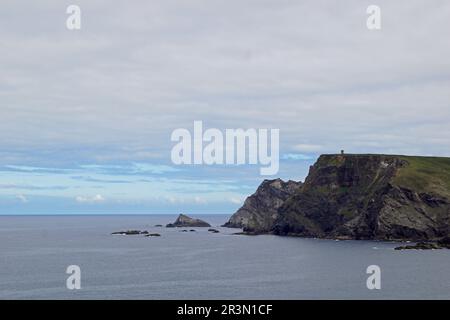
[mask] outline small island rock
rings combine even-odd
[[[211,225],[204,221],[199,219],[192,218],[183,214],[180,214],[174,223],[167,224],[166,227],[211,227]]]

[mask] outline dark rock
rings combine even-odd
[[[160,237],[161,235],[157,233],[150,233],[144,236],[148,237]]]
[[[110,233],[113,235],[135,235],[148,234],[148,231],[132,230],[129,230],[125,231],[121,231]]]
[[[238,232],[231,234],[234,235],[239,235],[254,236],[262,234],[260,233],[253,232],[251,231],[246,231],[248,232],[242,231],[244,232]]]
[[[180,214],[175,222],[167,224],[166,227],[211,227],[209,224],[202,220],[189,217],[183,214]]]
[[[422,250],[439,249],[443,249],[443,247],[436,243],[430,242],[420,242],[414,245],[400,246],[395,248],[395,250],[407,250],[411,249]]]
[[[441,238],[441,239],[437,241],[438,245],[439,245],[445,248],[450,249],[450,236],[445,236],[447,237]]]
[[[158,224],[153,227],[163,227],[163,225],[159,224]]]
[[[208,229],[209,232],[215,233],[219,233],[219,230],[211,228],[212,229]]]

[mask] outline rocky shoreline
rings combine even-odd
[[[450,237],[446,237],[436,241],[422,241],[417,243],[413,245],[400,246],[395,248],[395,250],[409,250],[413,249],[418,250],[427,250],[446,249],[450,249]]]

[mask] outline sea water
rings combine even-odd
[[[219,227],[230,217],[223,215],[211,215],[195,216],[210,223],[220,233],[210,233],[207,228],[167,228],[154,226],[173,222],[177,215],[79,215],[67,216],[49,215],[45,216],[0,216],[0,299],[348,299],[450,299],[450,250],[436,250],[422,251],[410,250],[400,251],[394,250],[398,243],[366,241],[340,241],[283,237],[268,235],[253,236],[233,235],[240,230]],[[65,284],[69,275],[65,272],[69,265],[79,266],[81,271],[81,290],[69,290]],[[368,290],[366,283],[369,276],[366,272],[369,265],[378,265],[381,271],[381,290]],[[162,235],[157,237],[111,235],[111,232],[137,228]]]

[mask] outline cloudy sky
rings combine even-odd
[[[174,166],[170,160],[171,132],[178,128],[192,129],[194,120],[202,120],[206,128],[280,128],[280,170],[276,177],[303,181],[309,167],[320,153],[335,153],[342,149],[354,153],[384,153],[450,156],[450,2],[446,0],[354,1],[247,0],[243,1],[194,0],[108,1],[99,0],[61,1],[2,1],[0,19],[0,214],[52,213],[233,213],[265,177],[259,175],[259,166]],[[70,31],[66,27],[66,9],[71,3],[81,7],[81,30]],[[371,3],[381,7],[381,30],[368,30],[366,9]]]

